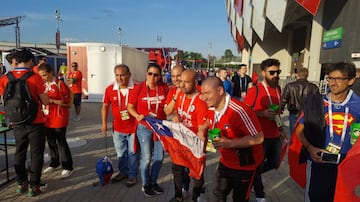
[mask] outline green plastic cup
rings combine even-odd
[[[279,108],[279,105],[274,104],[270,104],[269,107],[269,109],[273,110],[273,111],[277,112]]]
[[[351,131],[350,142],[353,146],[354,145],[359,137],[360,133],[360,123],[354,123],[352,124],[351,125]]]
[[[208,136],[210,141],[214,141],[215,138],[220,137],[220,131],[222,131],[218,128],[214,128],[214,129],[208,131]]]

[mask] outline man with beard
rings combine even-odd
[[[197,89],[197,73],[193,70],[186,70],[181,73],[179,88],[182,89],[176,100],[172,113],[174,122],[180,122],[196,134],[202,139],[205,140],[205,134],[207,130],[207,126],[206,117],[208,108],[205,102],[200,99],[200,95]],[[185,168],[184,166],[173,163],[172,167],[172,171],[174,175],[175,197],[170,201],[183,201],[182,189],[184,184],[184,176],[187,177],[185,172]],[[201,191],[204,184],[204,178],[202,173],[200,180],[193,178],[194,185],[193,186],[192,201],[199,201]],[[184,186],[184,190],[190,186],[187,183],[187,187]]]
[[[260,121],[264,135],[263,150],[264,148],[264,160],[257,170],[254,181],[254,188],[256,195],[256,201],[259,202],[265,201],[265,197],[264,188],[261,177],[261,174],[275,168],[279,163],[281,148],[280,134],[283,133],[283,128],[279,125],[281,124],[279,120],[280,116],[281,94],[279,85],[278,84],[280,71],[280,62],[276,59],[265,59],[261,64],[262,75],[264,79],[263,81],[250,89],[249,89],[244,101],[247,105],[252,107]]]

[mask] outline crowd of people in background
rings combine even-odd
[[[360,122],[360,97],[351,88],[358,78],[355,65],[351,63],[337,63],[329,72],[327,79],[330,90],[324,97],[319,92],[319,88],[307,80],[309,72],[305,67],[297,70],[296,81],[287,84],[282,90],[279,84],[281,69],[279,59],[268,58],[262,61],[260,78],[247,75],[247,65],[242,64],[234,71],[223,68],[211,71],[186,69],[178,64],[165,73],[157,63],[150,63],[144,73],[146,80],[136,84],[132,79],[131,67],[121,64],[114,66],[114,81],[105,89],[101,112],[102,134],[111,133],[118,161],[118,174],[111,179],[113,183],[125,180],[126,186],[131,187],[138,183],[139,172],[142,186],[141,191],[149,198],[165,192],[157,180],[162,166],[165,151],[158,137],[145,120],[146,116],[181,123],[205,142],[208,140],[208,131],[216,128],[220,130],[220,136],[213,140],[213,145],[221,155],[214,175],[216,186],[212,191],[214,201],[225,201],[232,190],[232,201],[250,201],[250,189],[254,188],[257,202],[267,201],[261,174],[280,166],[282,140],[294,134],[302,143],[308,168],[308,182],[304,197],[306,201],[333,201],[335,191],[337,168],[352,146],[350,142],[350,132],[351,124]],[[66,140],[66,130],[70,120],[69,111],[73,102],[75,113],[74,121],[80,121],[82,90],[82,75],[77,62],[73,61],[69,70],[64,63],[57,74],[52,66],[46,63],[46,57],[38,57],[39,63],[34,66],[34,55],[26,48],[7,55],[6,59],[11,67],[10,73],[4,74],[0,80],[0,94],[4,96],[9,82],[8,74],[13,74],[17,79],[31,71],[30,77],[26,80],[33,98],[39,103],[35,119],[30,122],[12,125],[16,141],[15,170],[17,177],[17,193],[27,192],[29,196],[37,196],[48,186],[41,181],[41,173],[49,173],[62,166],[61,178],[68,178],[74,170],[71,152]],[[184,201],[184,193],[189,192],[190,180],[188,168],[173,162],[172,167],[175,194],[171,201]],[[192,178],[192,201],[199,201],[204,190],[204,170],[199,179]],[[51,160],[49,166],[43,170],[43,156],[46,139],[49,147]],[[344,114],[342,130],[333,130],[333,117],[339,114]],[[289,112],[289,132],[285,131],[280,117],[286,108]],[[29,144],[31,148],[31,164],[28,171],[25,167],[26,151]],[[339,157],[337,162],[329,162],[321,157],[325,154]],[[110,111],[112,115],[112,125],[108,126],[108,119]],[[316,108],[312,103],[321,104]],[[346,121],[351,116],[352,123]]]

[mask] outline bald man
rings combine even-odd
[[[171,71],[171,78],[172,82],[174,85],[170,87],[165,103],[164,112],[169,116],[173,111],[175,102],[176,102],[179,92],[181,91],[179,85],[180,87],[180,80],[181,74],[184,70],[184,67],[180,65],[176,65],[178,66],[174,66]]]
[[[214,109],[208,112],[209,129],[219,128],[221,130],[220,137],[215,139],[213,143],[215,147],[220,153],[220,160],[217,171],[216,178],[217,185],[213,193],[216,201],[226,201],[227,195],[233,190],[233,201],[249,201],[249,197],[253,179],[255,175],[256,168],[260,165],[263,159],[263,147],[262,149],[263,135],[261,126],[254,111],[242,102],[225,93],[222,81],[216,77],[208,77],[203,82],[201,86],[201,98],[206,102],[207,106]]]
[[[173,121],[182,123],[196,134],[202,139],[205,140],[205,135],[207,132],[207,126],[206,115],[208,110],[205,102],[200,99],[200,95],[197,89],[197,73],[193,70],[184,70],[181,74],[179,87],[181,91],[177,97],[174,106],[174,110],[172,111],[173,117]],[[172,169],[174,177],[175,191],[175,196],[173,201],[183,201],[184,199],[182,193],[183,183],[182,185],[185,167],[181,165],[173,164]],[[204,184],[203,174],[200,180],[193,178],[194,185],[193,186],[192,200],[197,202],[200,195],[201,191]]]

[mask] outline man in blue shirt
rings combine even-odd
[[[225,68],[220,68],[218,71],[218,76],[223,82],[224,88],[227,93],[231,96],[232,94],[232,84],[228,79],[227,81],[228,72],[227,74],[227,69]]]

